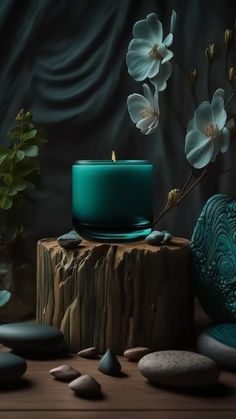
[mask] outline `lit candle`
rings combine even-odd
[[[82,160],[78,161],[73,165],[72,172],[72,195],[73,221],[74,227],[79,234],[86,239],[91,240],[108,242],[141,240],[150,233],[153,219],[153,166],[151,162],[144,160],[116,160],[114,151],[111,160],[99,161],[101,160]]]

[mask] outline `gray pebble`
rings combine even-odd
[[[171,387],[182,388],[204,387],[217,384],[219,376],[219,369],[216,363],[211,359],[205,356],[196,353],[185,351],[170,350],[168,351],[161,351],[152,353],[145,356],[139,361],[138,368],[142,374],[152,383]]]

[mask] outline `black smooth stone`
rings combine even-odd
[[[110,349],[107,349],[106,353],[104,354],[99,363],[99,371],[100,371],[105,374],[113,376],[119,376],[121,373],[121,367],[120,363],[114,354]]]
[[[59,245],[65,249],[70,250],[78,247],[82,240],[82,239],[78,234],[76,231],[73,230],[61,236],[57,239]]]
[[[43,325],[35,323],[9,323],[11,324],[0,325],[0,342],[4,345],[10,348],[15,352],[22,353],[26,353],[30,355],[50,355],[54,354],[61,353],[65,350],[65,345],[63,335],[60,330],[52,326],[47,325]]]
[[[27,368],[27,364],[25,360],[21,357],[17,355],[5,352],[1,352],[0,355],[0,385],[6,383],[11,383],[17,381],[25,372]]]

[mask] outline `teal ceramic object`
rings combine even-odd
[[[197,343],[197,347],[200,352],[205,355],[211,358],[220,365],[224,368],[232,371],[236,371],[236,323],[225,323],[213,326],[208,329],[204,331],[198,336]]]
[[[216,340],[226,345],[236,349],[236,324],[226,323],[222,324],[216,325],[208,329],[208,334]]]
[[[73,165],[72,172],[72,194],[73,222],[75,230],[84,238],[90,240],[110,242],[119,241],[131,241],[143,239],[151,232],[151,227],[153,219],[153,165],[148,161],[139,160],[101,161],[90,161],[79,161]]]
[[[208,315],[217,322],[232,322],[236,321],[236,201],[229,197],[218,194],[210,198],[205,205],[193,232],[191,245],[193,274],[195,290],[201,304]]]

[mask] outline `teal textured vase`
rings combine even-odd
[[[228,370],[236,372],[236,323],[224,323],[222,324],[217,324],[202,332],[200,334],[197,339],[197,348],[203,355],[207,356],[212,359],[218,364],[224,368]]]
[[[208,315],[214,320],[220,322],[231,322],[236,321],[236,201],[229,197],[218,194],[210,198],[205,205],[193,232],[191,247],[195,290],[201,304]]]
[[[130,241],[139,240],[145,237],[150,233],[153,219],[153,165],[148,161],[139,160],[99,161],[87,160],[89,161],[79,161],[74,164],[72,170],[72,193],[73,223],[76,230],[82,237],[89,240],[109,242]]]

